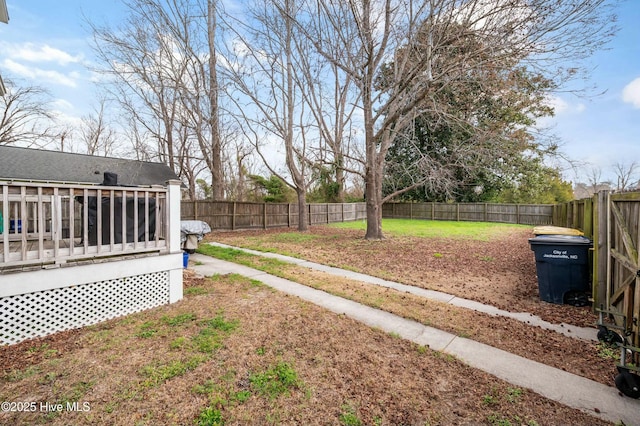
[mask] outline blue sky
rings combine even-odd
[[[89,46],[90,34],[85,21],[85,16],[93,22],[111,21],[116,23],[121,19],[122,7],[119,2],[68,0],[57,2],[37,0],[6,0],[10,19],[8,25],[0,24],[0,74],[5,78],[13,78],[22,83],[44,86],[51,92],[56,100],[54,106],[58,113],[72,121],[86,114],[92,108],[97,92],[95,82],[98,76],[91,72],[93,54]]]
[[[117,2],[70,0],[55,2],[40,0],[7,0],[10,20],[8,25],[0,24],[0,75],[47,87],[55,97],[55,109],[64,118],[71,121],[77,120],[94,106],[97,93],[95,86],[96,77],[90,70],[92,53],[89,47],[89,34],[83,15],[98,23],[106,21],[116,24],[122,19],[122,6]],[[577,173],[593,167],[601,167],[603,178],[613,179],[612,164],[640,161],[640,0],[626,0],[619,9],[619,33],[606,50],[598,52],[590,61],[593,70],[590,83],[595,84],[602,95],[588,98],[567,94],[554,98],[556,116],[543,124],[553,126],[554,133],[561,138],[563,150],[570,159],[587,163]],[[585,180],[585,176],[578,176],[571,170],[566,170],[565,177],[571,181]]]
[[[605,50],[596,53],[589,62],[593,70],[590,83],[597,85],[597,92],[605,92],[601,95],[586,99],[570,94],[562,95],[560,101],[556,102],[556,117],[549,121],[554,127],[555,132],[562,140],[564,150],[571,159],[590,163],[586,167],[601,167],[604,178],[614,179],[612,175],[612,165],[617,162],[627,164],[633,161],[640,163],[640,0],[628,0],[619,7],[619,32]],[[576,177],[572,171],[567,171],[566,177],[574,181]]]

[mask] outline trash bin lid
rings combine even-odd
[[[563,227],[553,226],[538,226],[533,228],[533,233],[536,235],[564,235],[583,236],[584,234],[583,232],[577,229]]]
[[[584,236],[570,235],[540,235],[529,239],[529,243],[532,245],[591,245],[592,241]]]

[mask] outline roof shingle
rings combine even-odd
[[[167,180],[179,180],[178,176],[165,164],[107,157],[102,157],[79,154],[32,149],[10,146],[0,146],[0,180],[13,180],[99,184],[103,182],[104,172],[110,172],[118,174],[118,185],[135,186],[166,185]]]

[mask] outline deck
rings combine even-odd
[[[111,187],[96,185],[82,185],[0,182],[0,245],[0,271],[9,271],[30,266],[60,265],[89,259],[155,252],[168,252],[167,236],[169,232],[169,224],[167,202],[167,189],[163,187]]]

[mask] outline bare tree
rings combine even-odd
[[[105,108],[106,108],[106,100],[102,97],[91,114],[87,115],[82,118],[82,124],[79,130],[81,140],[86,148],[86,154],[100,156],[110,156],[114,154],[114,148],[117,142],[117,135],[115,129],[110,124],[107,119]]]
[[[100,71],[112,77],[110,89],[123,108],[139,125],[133,126],[135,139],[134,150],[144,150],[147,157],[149,149],[143,147],[146,138],[152,138],[155,142],[153,157],[165,162],[189,182],[190,194],[195,198],[196,178],[202,171],[199,165],[203,160],[212,176],[213,197],[223,198],[222,164],[218,112],[218,86],[216,66],[216,0],[191,1],[187,0],[173,0],[166,2],[155,0],[129,0],[126,4],[130,15],[120,29],[93,26],[94,48],[103,65]]]
[[[605,0],[582,1],[532,0],[467,0],[463,1],[435,0],[412,2],[397,0],[320,0],[308,2],[308,13],[300,14],[297,23],[321,55],[352,77],[359,91],[366,155],[365,165],[366,183],[367,223],[366,239],[383,239],[381,226],[382,186],[386,152],[399,133],[410,126],[417,113],[437,109],[433,101],[438,92],[465,75],[473,67],[490,65],[495,73],[508,69],[516,62],[542,72],[558,85],[577,75],[578,65],[567,68],[562,66],[571,60],[580,61],[602,46],[612,34],[612,18]],[[456,40],[475,38],[481,47],[451,61],[439,61],[456,48]],[[379,79],[389,72],[392,77],[381,84]]]
[[[129,157],[135,158],[140,161],[152,161],[155,157],[154,151],[149,144],[149,139],[154,138],[149,135],[145,128],[131,115],[128,115],[121,117],[122,122],[126,124],[123,125],[123,132],[126,140],[130,141],[130,151],[126,152]]]
[[[174,59],[170,42],[158,28],[148,9],[141,1],[128,3],[130,14],[121,29],[103,28],[93,27],[94,49],[103,66],[99,71],[112,78],[107,88],[119,102],[125,114],[135,119],[156,142],[156,157],[168,164],[174,171],[178,172],[180,160],[176,158],[181,151],[179,143],[174,140],[180,136],[175,126],[180,105],[179,93],[176,86],[178,79],[174,74],[184,70],[174,70],[176,64],[169,62]]]
[[[0,145],[6,145],[19,143],[28,146],[34,146],[42,147],[55,137],[54,124],[55,116],[49,108],[50,95],[45,89],[35,86],[18,86],[15,80],[5,79],[7,92],[4,96],[0,96]]]
[[[248,177],[255,174],[255,159],[252,154],[253,148],[248,144],[243,143],[244,139],[237,137],[228,145],[233,146],[234,150],[227,150],[225,161],[222,162],[225,166],[226,186],[227,199],[237,201],[247,201],[250,190],[251,182]]]
[[[196,1],[180,0],[172,0],[165,6],[159,2],[153,2],[160,29],[167,32],[173,41],[176,56],[184,60],[185,72],[177,83],[181,94],[186,122],[192,129],[193,136],[197,141],[201,153],[211,175],[211,195],[213,199],[219,200],[224,198],[224,183],[222,157],[223,146],[222,142],[219,98],[220,90],[217,66],[218,20],[219,0],[200,0]]]
[[[640,170],[640,165],[637,161],[633,161],[629,163],[616,162],[613,166],[614,172],[616,176],[617,181],[616,191],[624,191],[628,190],[633,189],[638,186],[638,173]]]
[[[301,55],[307,54],[296,49],[296,28],[293,21],[298,9],[295,0],[256,0],[243,20],[231,19],[228,23],[238,40],[236,62],[229,64],[228,72],[237,93],[240,127],[255,147],[256,151],[272,174],[276,175],[296,191],[298,204],[298,229],[304,231],[308,229],[308,220],[306,212],[306,192],[308,187],[307,142],[308,120],[300,92],[301,88],[296,82],[296,71]],[[275,137],[283,148],[287,170],[284,174],[278,169],[273,160],[267,158],[267,151],[273,150],[273,144],[264,144]]]
[[[592,166],[586,169],[586,175],[587,185],[585,189],[588,191],[588,196],[591,196],[603,190],[611,190],[612,186],[610,181],[603,180],[602,175],[602,168],[598,166]]]
[[[55,148],[61,152],[76,152],[75,148],[74,137],[76,130],[75,126],[70,123],[64,123],[64,124],[57,126],[56,133],[52,144]]]
[[[313,44],[303,37],[296,37],[296,51],[305,53],[299,56],[299,65],[296,69],[295,79],[305,103],[307,104],[313,120],[310,125],[317,128],[317,142],[310,147],[312,158],[308,159],[310,167],[319,168],[329,167],[333,174],[337,188],[336,198],[338,202],[344,202],[344,195],[347,173],[355,173],[363,176],[362,157],[357,156],[352,133],[357,107],[358,93],[355,87],[353,78],[333,63],[329,62],[322,56],[314,54]]]

